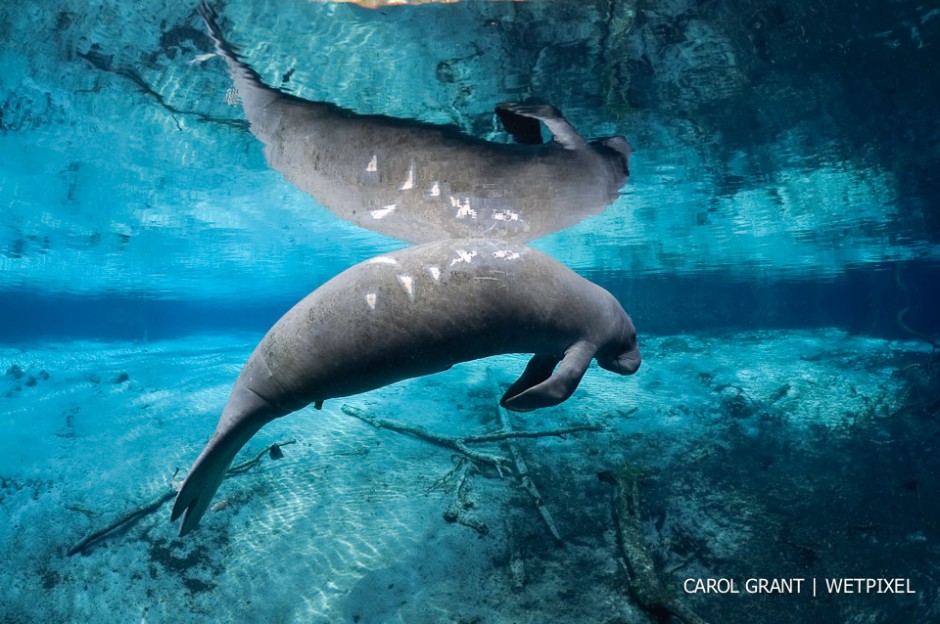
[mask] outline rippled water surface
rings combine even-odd
[[[581,433],[518,441],[544,505],[540,509],[514,469],[456,463],[461,452],[365,424],[350,410],[456,437],[500,430],[496,398],[525,368],[522,356],[500,356],[305,410],[263,428],[238,460],[262,460],[225,484],[199,530],[180,540],[163,504],[209,437],[239,371],[263,333],[292,305],[343,269],[407,244],[346,222],[270,166],[193,3],[49,0],[0,5],[0,556],[0,622],[605,622],[658,622],[651,613],[689,608],[709,622],[940,621],[937,440],[940,389],[935,351],[940,337],[940,78],[937,73],[940,9],[918,2],[629,1],[421,3],[370,8],[351,3],[233,0],[215,5],[222,32],[268,85],[298,98],[328,102],[358,114],[451,125],[468,136],[503,144],[513,140],[493,111],[502,102],[551,103],[587,139],[624,135],[632,146],[629,181],[605,210],[531,244],[613,293],[637,324],[644,363],[637,375],[620,379],[592,365],[575,395],[560,406],[512,417],[513,428],[534,432],[589,424]],[[685,578],[906,578],[915,594],[705,595],[682,591]],[[636,486],[635,541],[624,544],[611,474]],[[638,600],[637,556],[630,543],[646,552],[664,592],[657,606]],[[145,510],[86,548],[76,544],[134,510]],[[285,444],[280,462],[263,453],[273,443]],[[510,448],[499,442],[487,450],[510,457]]]

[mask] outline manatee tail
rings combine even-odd
[[[237,381],[214,434],[192,467],[177,495],[171,515],[171,522],[182,516],[179,532],[181,537],[194,529],[206,511],[226,472],[239,451],[255,433],[273,418],[284,414],[283,410],[278,410],[264,399]]]
[[[205,23],[210,37],[214,41],[217,53],[224,59],[229,67],[230,73],[241,98],[247,116],[251,121],[253,112],[262,110],[266,105],[282,96],[280,92],[266,85],[260,75],[252,68],[241,60],[238,49],[226,40],[217,21],[218,13],[205,1],[198,6],[197,11]]]
[[[208,508],[229,467],[240,449],[261,427],[262,422],[255,426],[243,426],[227,430],[223,433],[214,435],[195,462],[176,497],[171,514],[171,521],[175,521],[182,516],[178,536],[184,536],[195,528]]]

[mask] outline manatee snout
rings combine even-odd
[[[631,350],[619,354],[615,357],[608,359],[598,359],[598,364],[606,370],[623,375],[630,375],[636,373],[640,366],[641,362],[641,355],[638,346],[634,346]]]
[[[604,369],[619,375],[631,375],[639,370],[642,359],[640,356],[640,347],[634,345],[632,349],[618,354],[610,358],[597,358],[597,365]]]
[[[600,367],[606,370],[623,375],[630,375],[636,373],[640,366],[642,359],[637,340],[637,332],[631,318],[624,314],[625,318],[622,326],[620,339],[611,347],[597,355],[597,362]]]

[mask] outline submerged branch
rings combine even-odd
[[[138,520],[151,513],[155,512],[165,503],[176,496],[177,489],[169,485],[167,490],[149,502],[126,513],[103,528],[93,532],[67,551],[67,556],[72,556],[77,553],[87,553],[92,546],[120,529],[127,529]],[[271,445],[260,452],[253,458],[230,468],[225,474],[225,478],[245,472],[259,463],[265,455],[269,455],[272,459],[278,459],[282,457],[281,447],[295,443],[295,439]]]
[[[457,523],[475,530],[481,536],[488,534],[489,530],[486,524],[470,511],[476,506],[470,499],[469,495],[471,488],[470,482],[468,477],[473,469],[472,463],[466,458],[455,455],[455,476],[457,480],[453,498],[450,507],[442,514],[446,522]]]
[[[235,119],[227,119],[213,116],[197,111],[179,109],[167,102],[162,94],[158,92],[135,71],[127,68],[113,66],[113,57],[101,53],[95,45],[86,54],[78,50],[77,55],[84,59],[97,69],[119,76],[131,82],[143,93],[152,99],[172,116],[178,129],[183,130],[176,116],[194,116],[199,122],[216,123],[245,130],[249,129],[246,121]]]
[[[510,441],[521,438],[562,437],[567,434],[584,431],[598,431],[604,429],[600,425],[584,423],[547,431],[513,431],[506,409],[498,405],[501,427],[499,431],[479,435],[449,436],[432,432],[423,427],[370,416],[362,409],[349,405],[344,405],[340,408],[346,414],[359,419],[378,429],[384,429],[412,436],[438,446],[456,451],[469,460],[494,466],[502,476],[503,467],[511,462],[504,456],[469,449],[468,445],[483,443],[506,442],[510,452],[512,464],[519,476],[522,484],[533,500],[540,514],[553,537],[560,542],[562,539],[551,515],[544,503],[541,495],[532,478],[517,446]],[[462,463],[434,483],[432,489],[456,475],[458,480],[458,494],[465,483],[467,474]],[[497,397],[500,393],[498,384],[490,371],[489,378]],[[457,506],[453,506],[445,515],[450,521],[457,521],[458,514],[452,513]]]
[[[495,466],[501,475],[503,465],[509,461],[505,458],[498,455],[480,452],[469,449],[466,444],[475,442],[471,437],[455,437],[434,433],[418,425],[411,425],[390,420],[370,416],[362,409],[349,405],[344,404],[340,409],[346,414],[357,418],[378,429],[384,429],[413,436],[435,445],[457,451],[471,460]]]
[[[561,437],[567,434],[583,431],[597,431],[602,429],[600,425],[588,424],[580,424],[548,431],[515,431],[504,429],[497,432],[479,435],[451,436],[435,433],[419,425],[413,425],[371,416],[361,409],[344,403],[341,409],[345,414],[354,417],[378,429],[384,429],[412,436],[438,446],[456,451],[474,461],[495,466],[502,473],[503,466],[510,460],[499,455],[472,450],[466,445],[504,441],[515,438]]]
[[[556,541],[561,543],[562,539],[550,512],[544,503],[541,494],[529,474],[527,466],[521,453],[517,446],[511,442],[506,441],[523,486],[529,494],[547,527]],[[512,424],[507,410],[497,403],[497,408],[504,434],[512,433]],[[487,374],[496,396],[500,396],[501,392],[497,381],[491,369],[487,369]]]
[[[126,513],[105,527],[90,534],[66,552],[68,557],[80,552],[85,552],[89,547],[121,528],[127,528],[140,518],[154,512],[176,495],[176,490],[172,489],[165,492],[150,502]]]
[[[643,537],[639,506],[639,472],[627,467],[616,473],[606,472],[598,475],[601,480],[611,483],[615,486],[614,499],[614,507],[622,554],[626,563],[629,575],[628,586],[629,591],[641,608],[654,615],[670,614],[689,624],[708,624],[704,620],[683,603],[671,595],[662,582],[656,572],[652,557]]]

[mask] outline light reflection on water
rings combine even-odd
[[[301,97],[328,100],[356,111],[453,124],[476,136],[506,140],[491,111],[500,100],[533,98],[557,105],[586,137],[626,134],[633,145],[632,180],[607,212],[534,244],[577,270],[619,272],[625,275],[679,275],[723,271],[741,278],[832,278],[855,266],[940,258],[931,213],[938,201],[925,144],[937,130],[927,117],[929,83],[911,81],[920,52],[899,39],[891,53],[909,61],[893,67],[895,108],[883,106],[884,42],[856,24],[867,65],[846,66],[805,23],[800,47],[786,47],[798,9],[735,17],[676,5],[648,13],[623,2],[587,2],[560,11],[550,3],[464,3],[363,10],[355,6],[313,3],[286,6],[274,1],[226,5],[222,25],[266,80]],[[257,296],[276,295],[302,282],[315,284],[357,261],[402,245],[342,222],[267,168],[259,142],[248,133],[240,109],[225,102],[230,83],[218,58],[206,57],[207,40],[191,9],[137,5],[129,16],[107,6],[95,21],[78,14],[57,23],[57,37],[81,53],[68,59],[47,52],[45,39],[18,37],[14,55],[5,58],[5,90],[21,99],[5,107],[0,164],[0,290],[34,289],[81,294],[143,290],[160,297],[237,298],[250,281]],[[52,18],[40,12],[21,16],[12,28],[33,32]],[[759,22],[761,32],[741,37]],[[923,16],[925,29],[938,22]]]

